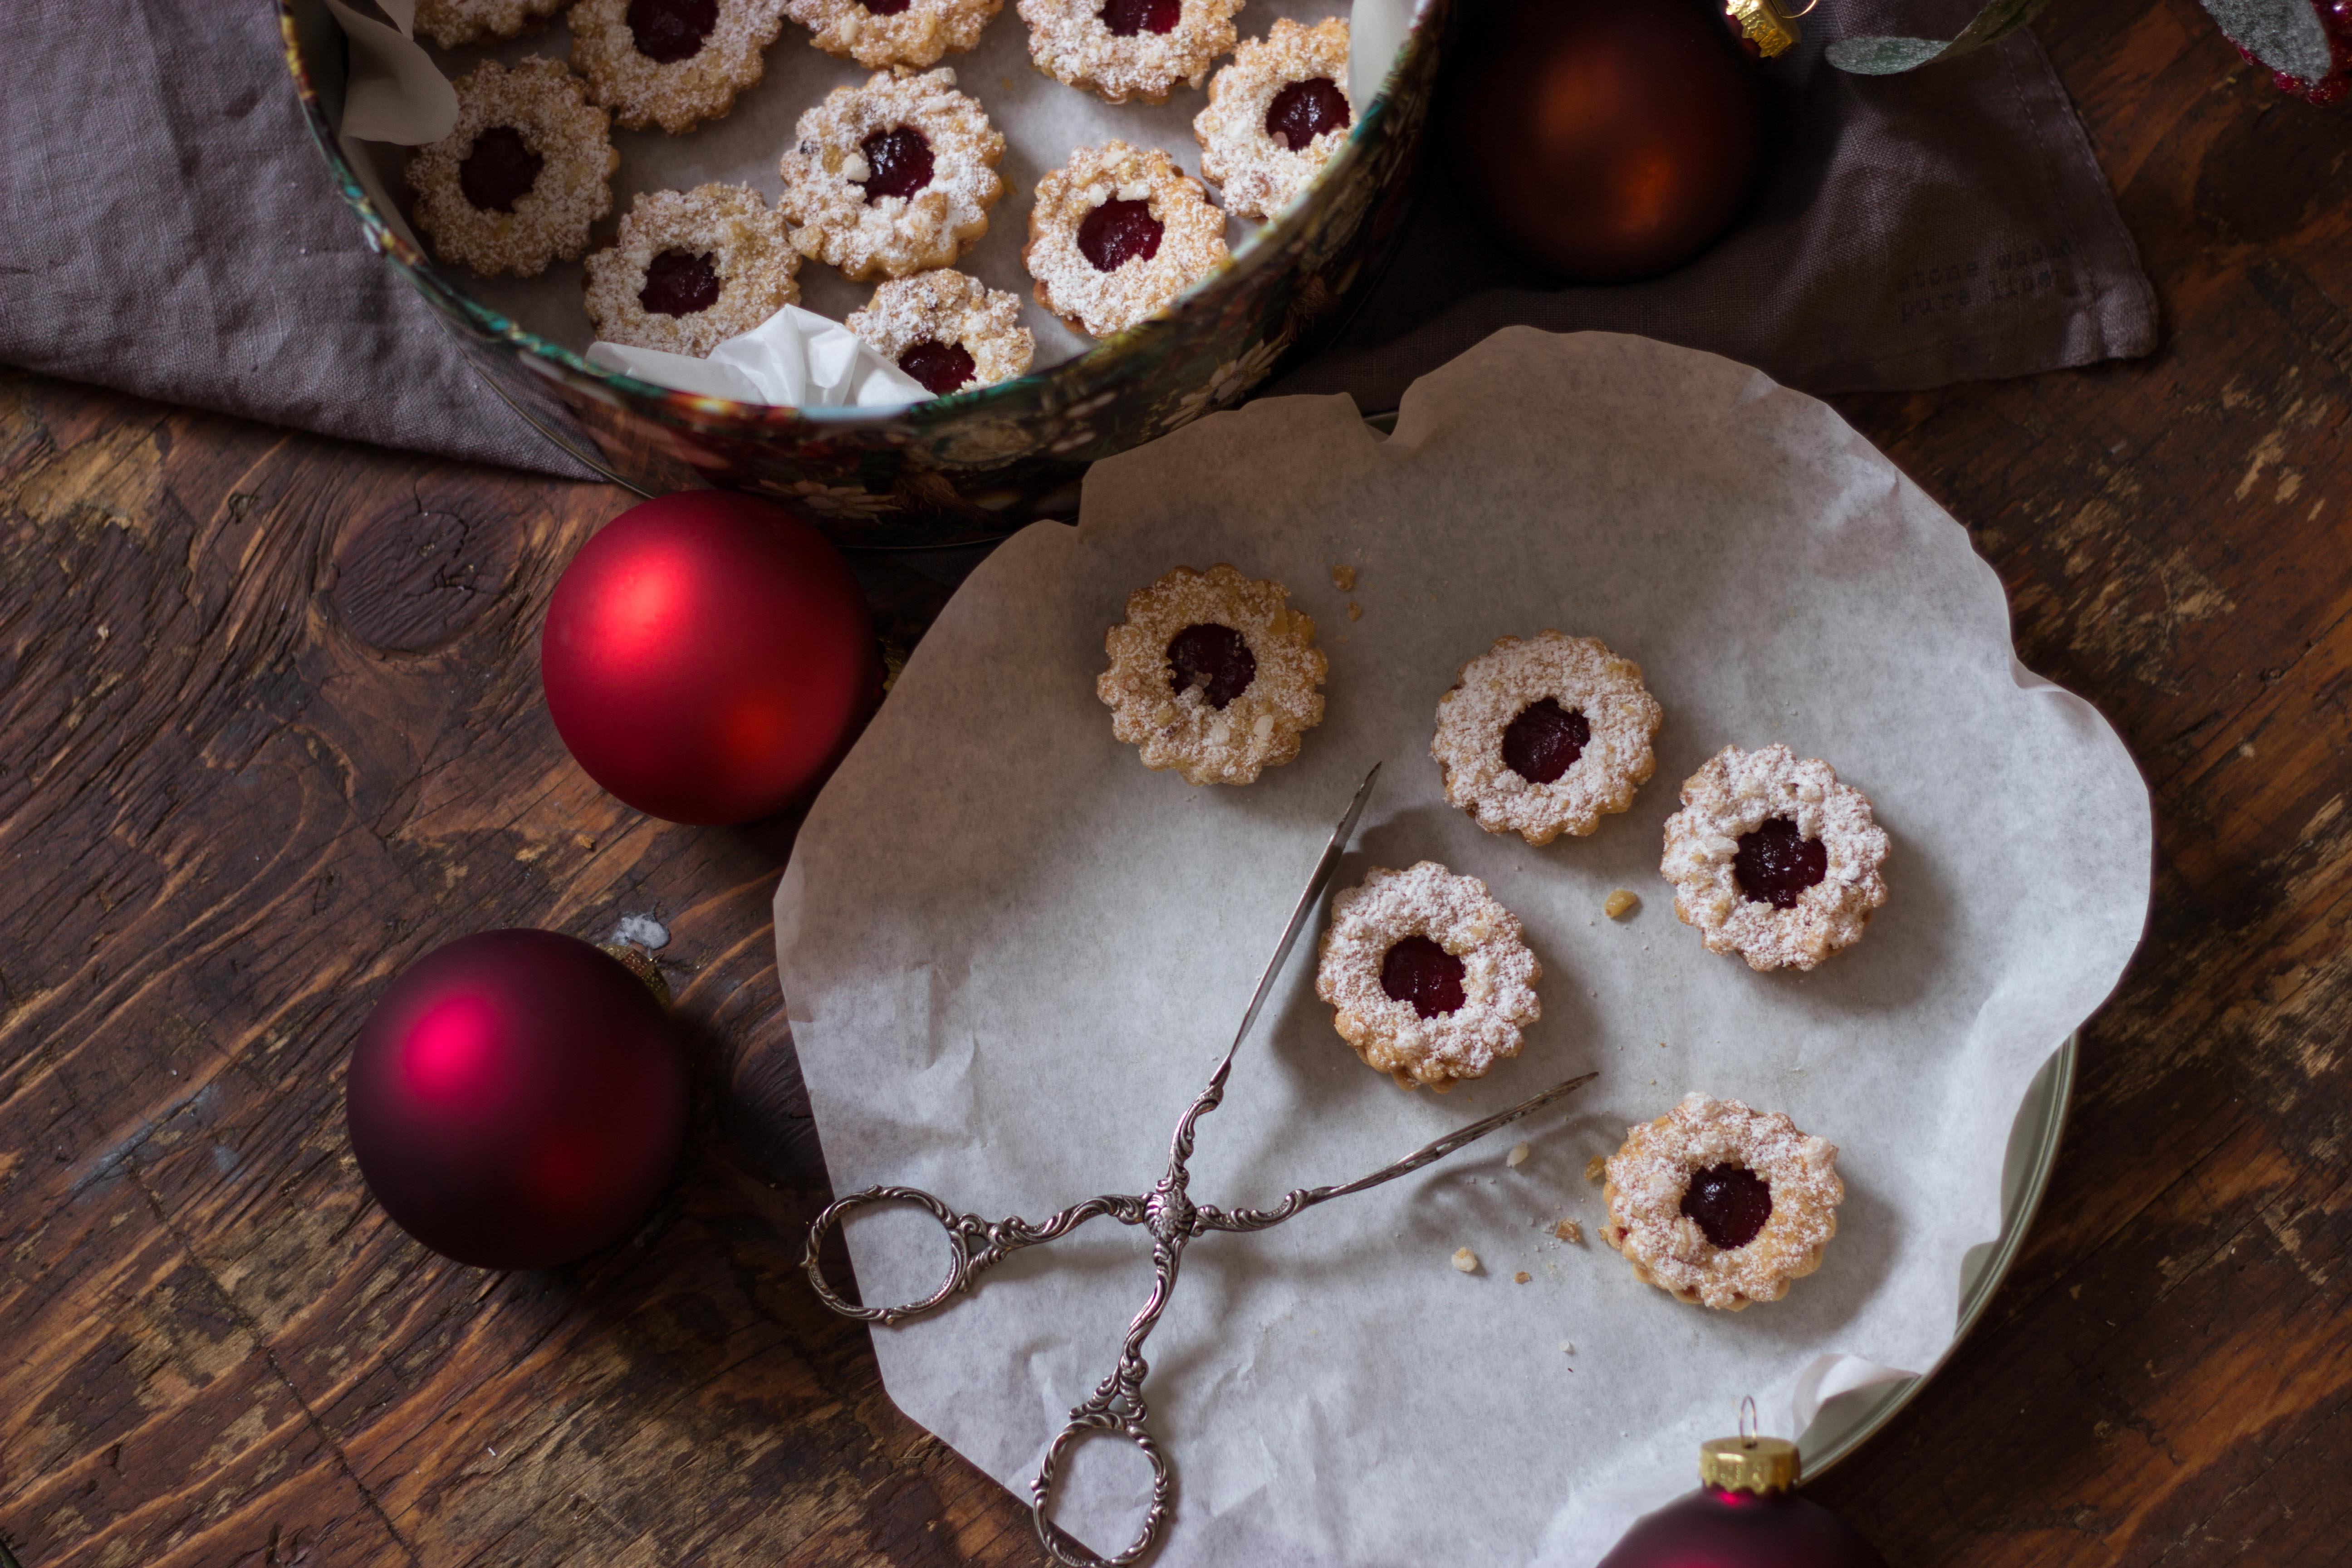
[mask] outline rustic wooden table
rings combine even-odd
[[[797,1237],[825,1187],[778,1006],[767,908],[793,828],[670,829],[615,806],[568,763],[540,706],[533,646],[547,592],[573,548],[627,498],[307,438],[19,375],[0,385],[0,1539],[27,1568],[251,1564],[1037,1563],[1024,1511],[892,1408],[860,1330],[819,1310],[796,1271]],[[2041,23],[2163,295],[2165,346],[2147,362],[1840,405],[1969,528],[2011,589],[2021,657],[2105,710],[2141,757],[2158,797],[2159,889],[2147,941],[2117,997],[2085,1032],[2079,1100],[2053,1188],[2023,1260],[1949,1370],[1887,1432],[1814,1489],[1903,1564],[2341,1563],[2352,1503],[2331,1495],[2352,1430],[2347,1019],[2352,1017],[2352,548],[2340,541],[2352,492],[2352,235],[2344,190],[2352,115],[2291,105],[2235,60],[2189,1],[2066,0]],[[698,1136],[675,1194],[637,1239],[577,1268],[499,1277],[446,1264],[404,1238],[364,1194],[341,1128],[343,1056],[373,998],[411,958],[465,931],[525,923],[600,937],[635,912],[655,914],[698,1062]],[[895,634],[915,637],[946,591],[878,562],[870,584]]]

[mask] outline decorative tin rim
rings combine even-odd
[[[1426,23],[1442,7],[1421,4],[1378,94],[1350,127],[1344,145],[1306,193],[1274,220],[1255,226],[1216,268],[1185,289],[1161,314],[1094,343],[1076,357],[1008,381],[891,410],[850,407],[788,408],[686,393],[593,365],[575,351],[521,326],[471,297],[383,217],[343,152],[339,132],[330,124],[305,58],[291,0],[276,0],[285,56],[313,139],[376,253],[432,301],[489,339],[542,361],[553,373],[605,398],[616,391],[637,402],[660,405],[718,435],[730,426],[775,430],[781,416],[825,427],[828,433],[903,420],[919,410],[925,420],[951,408],[958,417],[1080,365],[1108,365],[1128,357],[1179,319],[1200,309],[1213,291],[1271,263],[1286,241],[1306,227],[1316,207],[1341,187],[1336,176],[1360,160],[1372,132],[1391,110],[1393,87],[1413,52],[1426,47]]]

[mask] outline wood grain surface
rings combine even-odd
[[[25,376],[0,376],[0,1556],[33,1568],[426,1564],[1036,1564],[1026,1512],[889,1405],[861,1330],[820,1310],[796,1272],[797,1234],[826,1190],[776,995],[767,906],[794,828],[673,829],[618,807],[565,758],[538,700],[535,628],[561,564],[627,497],[298,437]],[[2336,1486],[2352,1431],[2347,1089],[2352,1089],[2352,224],[2345,199],[2352,113],[2290,104],[2239,63],[2189,0],[2062,0],[2041,22],[2163,297],[2165,346],[2149,360],[1993,385],[1841,400],[1843,410],[1969,526],[2010,587],[2023,658],[2099,704],[2135,747],[2157,792],[2160,879],[2149,939],[2117,997],[2085,1033],[2080,1095],[2053,1187],[2022,1262],[1946,1373],[1883,1436],[1814,1488],[1903,1566],[2344,1562],[2352,1503]],[[632,913],[655,917],[697,1063],[696,1134],[673,1195],[635,1239],[573,1268],[500,1277],[446,1264],[404,1238],[365,1194],[341,1129],[342,1058],[371,1003],[404,963],[465,931],[526,923],[600,938]],[[917,637],[948,590],[903,563],[860,563],[892,635]]]

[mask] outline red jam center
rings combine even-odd
[[[690,58],[700,51],[718,21],[718,0],[630,0],[625,16],[637,52],[658,63],[668,64]]]
[[[1772,1205],[1769,1185],[1745,1166],[1723,1163],[1700,1171],[1691,1178],[1680,1205],[1680,1214],[1694,1220],[1711,1244],[1722,1250],[1737,1250],[1751,1243],[1770,1217]]]
[[[1181,0],[1105,0],[1100,15],[1108,30],[1118,37],[1132,37],[1142,32],[1164,35],[1173,30],[1181,17]]]
[[[638,297],[641,307],[648,312],[683,318],[708,309],[718,301],[722,289],[709,256],[672,249],[656,254],[647,265],[646,281]]]
[[[1351,123],[1351,111],[1346,98],[1329,78],[1316,78],[1288,84],[1275,98],[1266,114],[1265,128],[1269,135],[1294,152],[1303,151],[1321,132],[1345,129]]]
[[[913,0],[858,0],[862,8],[871,15],[883,16],[895,16],[907,12]]]
[[[1239,633],[1222,625],[1203,624],[1185,627],[1171,641],[1166,653],[1172,668],[1171,689],[1180,693],[1195,687],[1204,688],[1203,697],[1213,709],[1222,710],[1253,683],[1256,667],[1255,657]]]
[[[935,395],[946,395],[958,390],[972,378],[975,368],[974,357],[961,345],[931,341],[912,345],[898,356],[898,365]]]
[[[1795,907],[1802,891],[1822,881],[1826,874],[1826,848],[1820,839],[1802,837],[1794,821],[1784,817],[1770,819],[1738,839],[1733,864],[1735,879],[1744,897],[1749,901],[1767,902],[1781,910]]]
[[[1112,199],[1097,205],[1081,224],[1076,237],[1077,247],[1097,271],[1109,273],[1130,259],[1150,259],[1156,256],[1163,233],[1163,224],[1150,214],[1148,202]]]
[[[1418,934],[1406,937],[1392,946],[1383,958],[1381,977],[1382,990],[1392,1000],[1411,1003],[1419,1017],[1427,1018],[1454,1012],[1465,1005],[1464,963],[1430,938]]]
[[[1580,711],[1563,710],[1554,699],[1546,698],[1522,710],[1505,730],[1502,743],[1503,758],[1511,770],[1532,784],[1549,784],[1559,778],[1578,761],[1591,734],[1587,718]]]
[[[459,188],[466,200],[478,210],[512,213],[519,199],[532,190],[545,161],[526,144],[520,132],[513,127],[501,125],[488,128],[477,134],[472,148],[458,165]]]
[[[919,130],[902,126],[869,134],[859,147],[869,167],[869,175],[862,182],[868,205],[887,197],[909,197],[930,184],[934,172],[934,157],[929,142]]]

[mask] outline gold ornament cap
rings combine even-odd
[[[1801,11],[1791,13],[1773,0],[1726,0],[1725,10],[1738,25],[1747,39],[1755,44],[1759,57],[1768,60],[1790,49],[1802,37],[1796,19],[1812,7],[1809,5]]]
[[[1756,1422],[1754,1401],[1742,1399],[1738,1436],[1714,1439],[1700,1445],[1699,1474],[1703,1483],[1719,1489],[1763,1494],[1791,1489],[1800,1479],[1800,1453],[1795,1444],[1785,1439],[1757,1435],[1751,1430]]]

